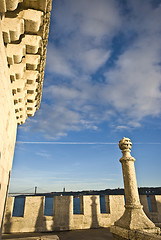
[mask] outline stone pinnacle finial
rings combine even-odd
[[[123,156],[120,160],[122,167],[124,183],[125,196],[126,200],[125,206],[125,210],[121,218],[114,223],[114,226],[111,226],[110,230],[114,235],[114,239],[139,239],[138,234],[137,236],[137,231],[140,231],[148,233],[155,233],[159,234],[160,233],[160,229],[156,227],[154,223],[146,216],[143,210],[141,205],[138,191],[137,184],[135,169],[134,162],[135,162],[135,158],[131,156],[130,151],[131,153],[131,150],[132,144],[130,139],[124,137],[123,139],[119,141],[119,147],[122,151]],[[154,234],[148,237],[152,239],[157,239],[157,235],[156,238]],[[144,237],[140,237],[140,239],[146,239]]]
[[[132,147],[132,144],[130,139],[128,138],[123,137],[123,139],[119,141],[119,147],[122,151],[126,151],[129,150],[129,152]]]

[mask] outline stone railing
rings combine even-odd
[[[80,229],[84,229],[104,227],[109,227],[116,221],[121,217],[125,209],[124,206],[125,204],[123,195],[105,195],[105,207],[106,211],[103,213],[101,213],[100,206],[100,197],[97,195],[91,195],[89,196],[80,196],[80,202],[81,206],[80,207],[81,212],[78,214],[74,214],[73,205],[74,207],[74,200],[73,196],[54,196],[52,199],[52,214],[45,214],[47,206],[45,203],[45,196],[26,196],[24,201],[24,205],[21,213],[19,217],[13,213],[14,205],[14,197],[9,197],[7,203],[4,221],[3,231],[4,233],[23,232],[37,232],[58,231]],[[161,195],[147,197],[146,195],[141,195],[140,198],[144,210],[150,219],[159,225],[159,222],[161,222]],[[148,205],[149,199],[151,203],[150,206]]]
[[[46,55],[46,49],[48,38],[49,27],[51,6],[51,0],[2,0],[2,3],[0,4],[1,20],[1,25],[6,56],[8,64],[9,76],[11,82],[11,86],[13,97],[14,104],[15,108],[15,114],[18,124],[23,124],[28,116],[33,116],[35,112],[39,107],[41,99],[43,81],[45,65]]]

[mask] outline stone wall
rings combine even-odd
[[[9,197],[7,203],[5,215],[3,231],[4,233],[23,232],[34,232],[57,231],[69,230],[80,229],[84,229],[104,227],[108,227],[117,219],[123,214],[124,210],[124,196],[106,196],[105,199],[109,209],[106,208],[108,213],[100,213],[100,204],[98,195],[93,195],[89,196],[82,196],[82,214],[73,214],[73,196],[55,196],[53,199],[53,216],[44,216],[45,196],[40,196],[26,197],[24,209],[24,213],[23,217],[12,217],[13,211],[14,201],[14,197]]]
[[[0,171],[0,226],[1,228],[1,224],[4,208],[7,191],[7,187],[9,179],[10,172],[11,170],[15,144],[16,139],[16,135],[17,125],[14,111],[14,105],[12,97],[12,91],[11,87],[10,80],[8,77],[8,72],[7,61],[2,35],[2,30],[1,21],[0,23],[0,117]]]
[[[106,213],[100,213],[100,199],[98,195],[92,195],[88,196],[82,196],[81,206],[82,212],[81,214],[73,214],[73,196],[55,196],[53,199],[53,216],[44,216],[45,200],[45,196],[33,196],[31,197],[27,196],[25,201],[23,217],[12,217],[13,211],[14,197],[9,197],[7,202],[7,206],[5,214],[3,233],[24,232],[37,232],[54,231],[58,231],[80,229],[84,229],[104,227],[109,227],[117,220],[121,217],[124,211],[124,206],[125,204],[123,195],[106,195],[105,198],[106,209]],[[145,210],[148,216],[157,223],[159,223],[161,216],[161,195],[154,196],[155,200],[154,204],[156,208],[157,212],[150,212],[147,201],[147,196],[141,195],[140,198],[143,204]]]
[[[17,124],[21,124],[25,122],[26,118],[33,116],[35,112],[39,107],[41,99],[43,81],[46,56],[46,50],[48,38],[50,16],[51,4],[51,0],[1,0],[0,3],[0,116],[1,114],[0,123],[0,228],[2,228],[2,222],[9,181],[10,173],[12,165],[17,129]]]
[[[140,195],[140,201],[143,206],[143,209],[147,216],[155,223],[157,224],[155,225],[161,226],[161,195],[149,195],[147,199],[147,196],[145,195]],[[148,202],[148,198],[149,198],[150,204],[150,208],[149,210]]]

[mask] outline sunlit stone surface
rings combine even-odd
[[[132,144],[130,139],[124,137],[123,139],[119,141],[119,147],[122,151],[123,156],[120,160],[122,167],[124,183],[125,197],[126,198],[125,211],[122,217],[113,224],[115,225],[111,227],[111,232],[115,234],[114,235],[115,239],[122,239],[121,237],[123,237],[123,239],[134,239],[136,238],[129,238],[129,234],[134,234],[129,230],[141,230],[146,232],[151,233],[159,234],[160,230],[155,225],[145,214],[142,208],[144,208],[143,207],[140,202],[137,185],[135,170],[134,164],[135,160],[130,154],[131,150]],[[145,238],[141,238],[139,239],[143,239]]]
[[[35,112],[39,107],[41,98],[43,77],[44,77],[44,72],[46,53],[47,37],[48,39],[49,22],[51,6],[51,1],[40,1],[35,1],[10,1],[13,2],[9,4],[9,1],[4,1],[1,5],[2,12],[9,10],[7,13],[3,14],[1,22],[3,38],[5,49],[7,59],[12,91],[16,117],[17,123],[20,124],[24,123],[28,116],[33,116]],[[28,74],[32,75],[28,79]],[[10,10],[15,10],[16,11],[10,11]],[[31,74],[28,72],[31,71]],[[17,4],[21,2],[21,4]]]
[[[1,115],[0,122],[0,225],[2,229],[2,218],[3,220],[4,209],[12,164],[17,130],[17,124],[23,124],[27,118],[33,116],[39,107],[41,99],[42,89],[44,74],[49,27],[51,6],[51,0],[1,0],[0,3],[0,103],[1,101],[0,108]]]

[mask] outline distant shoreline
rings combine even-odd
[[[7,195],[12,196],[48,196],[74,196],[91,195],[124,195],[124,189],[122,188],[118,188],[116,189],[112,189],[98,190],[94,190],[76,191],[69,191],[57,192],[35,193],[10,193]],[[138,187],[139,195],[161,195],[161,187]]]

